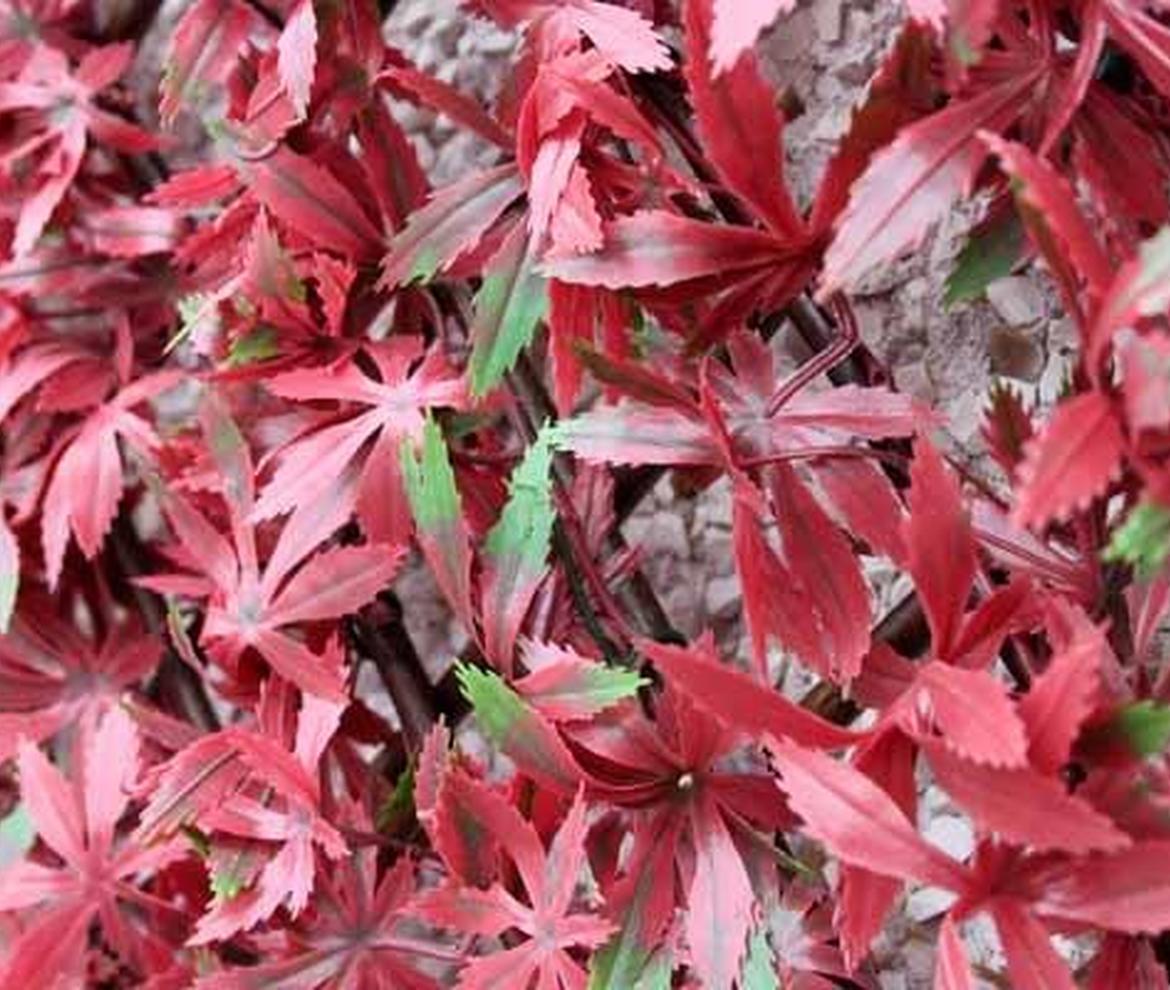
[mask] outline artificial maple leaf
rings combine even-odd
[[[1021,145],[1007,141],[994,135],[984,135],[984,141],[1000,160],[1001,168],[1015,180],[1016,202],[1036,246],[1044,255],[1063,290],[1065,303],[1073,314],[1080,312],[1080,282],[1091,300],[1099,301],[1112,279],[1112,271],[1108,256],[1076,203],[1076,198],[1068,182],[1048,164]],[[1071,267],[1070,280],[1064,275]],[[1068,285],[1074,278],[1077,284]]]
[[[536,590],[544,575],[552,529],[555,519],[549,481],[552,459],[552,434],[544,429],[530,446],[509,480],[509,497],[496,523],[485,539],[481,611],[485,653],[506,672],[511,670],[515,642]]]
[[[574,893],[585,861],[586,801],[580,790],[546,853],[533,826],[505,804],[499,812],[507,824],[506,830],[493,836],[513,859],[529,903],[522,902],[497,883],[486,890],[449,886],[420,896],[418,912],[432,924],[495,938],[507,929],[516,929],[529,937],[518,945],[473,960],[462,969],[457,986],[471,990],[511,987],[528,988],[536,986],[570,990],[584,983],[585,973],[567,950],[574,946],[597,947],[610,935],[614,925],[592,913],[571,912]]]
[[[421,454],[417,460],[410,438],[404,438],[401,452],[404,486],[416,527],[416,540],[445,598],[466,629],[475,630],[472,600],[472,557],[470,537],[448,452],[439,425],[428,416],[422,431]]]
[[[940,455],[926,439],[920,439],[911,469],[910,513],[903,526],[908,555],[908,569],[920,591],[930,631],[932,662],[915,671],[891,650],[875,651],[868,660],[873,673],[892,682],[890,691],[882,688],[871,699],[884,708],[883,719],[918,739],[930,739],[937,730],[946,746],[967,757],[999,766],[1021,766],[1026,762],[1027,738],[1025,727],[1000,682],[984,669],[996,655],[1005,636],[1031,620],[1027,607],[1031,590],[1025,581],[1017,581],[992,593],[973,612],[966,609],[978,568],[975,539],[955,479],[946,469]],[[872,683],[863,671],[860,688],[864,698]],[[970,706],[969,697],[979,697],[980,705]]]
[[[156,667],[163,647],[157,637],[145,634],[132,623],[110,628],[103,640],[95,642],[81,635],[72,624],[64,620],[47,596],[26,592],[10,630],[0,638],[0,748],[0,760],[12,757],[21,739],[39,743],[71,724],[92,727],[106,712],[116,707],[122,691],[143,681]]]
[[[291,228],[321,247],[353,259],[368,260],[380,256],[383,239],[378,228],[347,186],[326,167],[281,145],[271,154],[256,161],[244,161],[238,168],[249,193]]]
[[[977,133],[982,130],[998,130],[1008,127],[1024,109],[1024,96],[1037,85],[1043,70],[1033,65],[1020,74],[903,129],[893,143],[877,154],[853,188],[850,201],[825,257],[822,293],[853,285],[878,263],[888,260],[920,242],[927,229],[958,198],[969,193],[987,152]]]
[[[160,89],[159,113],[164,124],[172,123],[181,107],[196,92],[206,93],[212,86],[223,83],[239,55],[240,49],[253,25],[253,14],[248,6],[235,0],[197,0],[187,8],[171,36],[166,55],[164,74]]]
[[[663,172],[661,143],[655,131],[630,102],[620,98],[610,84],[616,70],[610,46],[620,44],[628,56],[630,39],[617,36],[608,25],[601,40],[593,36],[603,23],[598,17],[628,16],[634,24],[642,21],[635,13],[588,0],[548,3],[526,2],[492,5],[492,12],[512,22],[533,19],[528,37],[534,63],[532,76],[526,80],[514,127],[516,167],[506,165],[438,191],[428,205],[393,239],[384,266],[383,285],[429,279],[466,258],[484,277],[473,301],[469,379],[472,395],[485,396],[513,365],[548,312],[550,286],[538,263],[542,258],[577,257],[602,245],[602,210],[607,199],[622,191],[601,163],[610,159],[596,125],[647,149],[655,172]],[[407,87],[438,111],[475,116],[454,93],[410,75]],[[505,216],[505,210],[523,191],[526,201],[522,216]],[[498,142],[504,136],[500,128],[481,121],[478,128]],[[593,49],[582,49],[578,29],[595,43]]]
[[[584,35],[610,63],[632,72],[669,68],[669,59],[665,46],[648,21],[637,12],[598,0],[469,0],[470,6],[510,27],[535,19],[555,31],[565,26]]]
[[[116,514],[124,483],[124,471],[118,441],[123,440],[145,459],[152,459],[161,442],[147,421],[131,411],[133,407],[154,398],[178,383],[180,376],[175,372],[161,372],[137,380],[123,388],[111,399],[90,413],[77,434],[60,454],[45,493],[42,514],[42,538],[49,583],[55,586],[60,576],[71,531],[86,558],[92,558],[98,553]]]
[[[377,880],[376,851],[366,847],[337,863],[330,874],[322,877],[312,913],[301,917],[282,936],[283,947],[270,960],[251,967],[236,967],[198,978],[195,990],[254,990],[294,979],[309,990],[371,984],[394,990],[438,990],[440,983],[417,969],[413,957],[433,957],[442,952],[438,947],[419,942],[395,930],[412,916],[415,880],[413,863],[403,856]]]
[[[25,255],[32,249],[81,169],[88,136],[127,153],[140,153],[157,148],[157,142],[150,134],[99,107],[95,100],[98,93],[115,83],[127,71],[134,51],[131,45],[123,43],[92,49],[71,72],[66,54],[48,46],[39,47],[13,80],[0,82],[0,111],[22,116],[22,136],[7,159],[17,158],[36,163],[26,171],[35,177],[36,188],[23,202],[13,244],[13,254]]]
[[[714,225],[663,211],[643,211],[608,222],[604,228],[605,247],[600,251],[554,259],[544,263],[541,268],[546,274],[566,282],[615,289],[632,287],[663,286],[724,272],[743,272],[749,274],[788,263],[798,255],[771,234],[749,228]]]
[[[257,858],[241,867],[243,878],[233,874],[228,866],[218,879],[217,898],[199,921],[191,940],[195,945],[227,938],[266,919],[283,904],[294,917],[306,907],[315,882],[314,847],[335,861],[348,851],[344,839],[323,814],[319,764],[340,719],[342,706],[310,695],[303,696],[293,730],[288,716],[294,693],[284,681],[268,681],[260,697],[256,729],[234,727],[201,737],[150,772],[151,795],[135,833],[142,842],[168,837],[181,827],[196,827],[211,840],[212,852],[224,837],[231,839],[229,863],[242,842]]]
[[[343,668],[324,655],[317,655],[283,629],[297,625],[335,618],[355,611],[391,582],[401,562],[402,550],[382,546],[338,547],[311,556],[318,543],[344,521],[345,515],[330,509],[316,513],[320,528],[285,526],[264,568],[257,563],[254,530],[244,522],[234,527],[234,546],[228,543],[199,512],[175,496],[166,507],[167,516],[194,564],[202,570],[202,580],[194,585],[183,575],[139,579],[142,584],[164,593],[175,592],[209,598],[209,609],[201,637],[221,665],[234,674],[244,650],[254,648],[276,671],[307,692],[336,700],[344,698]]]
[[[568,649],[548,643],[528,641],[523,644],[522,655],[529,673],[514,682],[514,689],[547,718],[556,721],[572,721],[588,719],[633,695],[647,683],[636,672],[616,669]]]
[[[329,368],[292,371],[269,380],[265,387],[278,396],[298,402],[327,401],[356,406],[358,411],[295,438],[278,453],[278,466],[262,490],[253,510],[253,519],[261,520],[293,510],[302,511],[331,489],[344,518],[355,511],[370,541],[405,546],[411,530],[409,506],[402,481],[400,448],[405,439],[417,444],[423,438],[424,410],[434,407],[463,407],[465,400],[465,387],[436,349],[423,354],[417,340],[397,337],[385,346],[369,348],[368,354],[377,365],[381,380],[364,373],[352,359]]]
[[[140,888],[141,876],[153,874],[186,854],[181,844],[170,842],[147,848],[118,838],[117,828],[129,804],[128,786],[137,767],[139,741],[135,725],[124,711],[112,706],[101,719],[77,736],[74,749],[79,760],[69,781],[31,742],[20,742],[17,759],[23,802],[43,844],[63,861],[58,869],[30,856],[0,872],[0,912],[45,905],[14,943],[0,971],[0,986],[9,987],[48,985],[64,976],[81,979],[80,971],[87,946],[89,925],[98,922],[107,943],[130,965],[143,970],[146,957],[159,951],[157,937],[141,927],[132,908],[154,900]]]
[[[516,639],[545,573],[550,540],[555,518],[550,488],[551,434],[546,430],[540,433],[512,474],[508,484],[508,497],[496,522],[486,535],[481,554],[482,568],[478,582],[478,625],[473,622],[470,539],[444,441],[436,424],[429,422],[425,431],[422,463],[417,462],[407,442],[403,447],[403,468],[409,500],[417,524],[420,547],[437,576],[441,589],[470,632],[478,636],[486,657],[509,677],[513,672]]]
[[[18,403],[68,365],[83,360],[88,356],[83,350],[71,347],[59,341],[53,340],[40,345],[34,345],[23,348],[4,362],[3,370],[0,374],[0,420],[4,419]]]
[[[851,126],[825,171],[807,220],[801,218],[784,186],[778,161],[782,119],[752,58],[740,58],[729,72],[713,75],[701,54],[711,29],[711,0],[686,4],[686,19],[690,56],[685,65],[700,140],[726,190],[743,206],[744,222],[757,217],[767,230],[716,225],[658,210],[617,217],[605,225],[605,243],[601,250],[574,257],[549,257],[541,270],[574,284],[614,287],[673,286],[670,298],[694,306],[717,292],[718,298],[697,321],[690,312],[685,317],[694,324],[691,344],[696,350],[724,340],[729,329],[756,312],[769,312],[784,306],[811,281],[833,225],[846,205],[848,190],[877,151],[893,140],[900,127],[931,110],[928,45],[921,30],[909,25],[875,77],[867,100],[855,113]],[[746,106],[751,112],[750,140],[737,131]]]
[[[572,793],[585,775],[562,739],[556,727],[531,704],[514,691],[495,674],[468,666],[459,670],[459,679],[463,693],[474,709],[479,725],[486,736],[513,760],[522,771],[553,792]]]
[[[1113,404],[1107,395],[1094,391],[1077,396],[1059,404],[1036,438],[1027,445],[1020,471],[1021,486],[1014,515],[1019,524],[1038,528],[1055,519],[1064,519],[1075,510],[1083,510],[1092,499],[1103,494],[1108,486],[1120,474],[1125,441]]]
[[[521,179],[514,164],[506,164],[471,175],[435,192],[429,201],[413,212],[403,229],[396,235],[382,269],[382,284],[389,288],[418,281],[426,282],[445,271],[474,249],[488,230],[522,193]]]
[[[581,761],[597,782],[588,785],[636,814],[634,863],[615,893],[623,905],[621,943],[644,959],[657,943],[676,903],[670,867],[672,857],[684,881],[685,931],[694,964],[705,986],[729,990],[741,971],[756,895],[734,835],[750,836],[755,828],[776,828],[786,817],[762,775],[725,768],[725,762],[739,747],[736,731],[714,722],[686,696],[673,690],[673,672],[694,655],[694,662],[715,669],[713,640],[708,636],[689,649],[644,643],[645,654],[667,674],[669,689],[658,700],[657,722],[651,723],[628,705],[588,724],[567,727],[567,733],[581,753]]]
[[[732,68],[755,43],[760,34],[782,13],[790,12],[794,5],[790,0],[765,0],[742,11],[728,0],[722,0],[713,4],[714,10],[709,53],[715,73],[722,73]]]
[[[781,133],[782,120],[770,88],[755,66],[754,54],[746,53],[730,59],[726,42],[715,34],[731,20],[724,5],[710,0],[688,0],[683,9],[689,57],[684,68],[694,108],[697,134],[709,154],[710,160],[725,187],[751,208],[775,235],[799,241],[806,232],[804,223],[789,195],[784,179]],[[770,12],[766,3],[753,5],[753,15],[733,19],[750,38],[752,16],[775,15],[783,3],[773,3]]]
[[[855,554],[834,521],[811,494],[806,480],[783,461],[837,450],[849,451],[854,439],[901,435],[915,432],[914,401],[881,389],[839,389],[829,393],[801,392],[789,398],[793,383],[776,383],[772,355],[762,343],[737,333],[731,340],[732,369],[707,361],[698,402],[675,383],[645,371],[628,388],[643,399],[597,409],[557,424],[555,441],[588,462],[636,462],[721,468],[733,476],[733,523],[737,567],[744,587],[745,609],[758,673],[764,675],[768,640],[775,637],[817,671],[845,681],[856,675],[868,645],[870,614],[868,595]],[[871,506],[860,506],[854,497],[832,498],[832,507],[850,526],[854,520],[882,546],[896,546],[897,499],[877,467],[853,471],[874,494]],[[779,533],[779,553],[767,536],[774,522]],[[658,399],[647,401],[650,383],[657,384]],[[840,495],[843,485],[829,483],[827,493]],[[808,473],[815,482],[820,470],[814,460]],[[749,478],[754,470],[769,498]]]
[[[228,504],[231,527],[230,541],[194,507],[177,494],[166,500],[164,509],[186,558],[188,573],[140,578],[139,583],[158,591],[207,598],[209,606],[201,637],[210,647],[214,658],[233,676],[246,649],[255,649],[276,671],[305,691],[336,700],[344,699],[343,670],[336,652],[319,656],[284,630],[292,626],[334,619],[358,609],[391,582],[402,560],[402,548],[379,545],[336,547],[313,554],[317,547],[348,519],[348,504],[329,488],[284,525],[266,561],[261,565],[256,530],[250,519],[253,506],[253,470],[249,451],[231,421],[225,418],[206,426],[226,453],[220,482]]]

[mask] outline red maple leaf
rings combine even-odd
[[[424,918],[436,925],[491,938],[515,929],[527,937],[518,944],[475,959],[462,969],[457,986],[469,990],[544,987],[572,990],[583,985],[587,975],[567,950],[575,946],[598,947],[613,930],[613,925],[593,913],[571,911],[579,876],[585,863],[586,803],[580,790],[546,853],[534,828],[503,800],[498,798],[493,817],[483,823],[515,864],[527,902],[518,899],[497,883],[485,889],[452,885],[421,895],[417,908]]]
[[[32,743],[20,742],[17,760],[23,802],[45,848],[58,858],[59,866],[43,855],[31,855],[0,872],[0,910],[26,909],[43,905],[9,949],[0,982],[5,987],[50,985],[56,980],[70,976],[78,979],[88,944],[88,928],[98,921],[104,939],[126,963],[144,972],[149,958],[156,961],[169,953],[163,942],[139,921],[136,910],[143,906],[179,911],[141,888],[141,877],[157,872],[186,854],[185,843],[167,842],[147,848],[118,836],[118,826],[129,804],[131,777],[137,771],[138,733],[129,716],[119,708],[110,708],[99,722],[77,736],[74,749],[77,759],[72,780],[66,778]]]

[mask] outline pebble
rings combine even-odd
[[[1044,370],[1045,354],[1037,335],[1029,330],[1003,325],[992,327],[989,343],[990,370],[994,374],[1034,383],[1038,381]]]
[[[733,616],[740,603],[742,597],[740,583],[738,577],[719,577],[708,581],[704,594],[704,606],[709,619],[729,618]]]
[[[1037,322],[1045,316],[1047,307],[1044,295],[1033,279],[1025,276],[1008,276],[991,282],[986,289],[987,299],[997,314],[1010,326],[1017,327],[1028,326]]]

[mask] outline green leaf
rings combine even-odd
[[[233,342],[224,364],[227,368],[234,368],[270,359],[279,355],[279,338],[275,327],[261,325],[251,332]]]
[[[530,701],[538,702],[569,702],[587,707],[595,713],[614,705],[624,699],[634,696],[640,688],[650,683],[635,671],[616,668],[603,663],[592,663],[581,668],[573,683],[559,685],[561,689],[528,695]]]
[[[744,961],[739,986],[741,990],[778,990],[779,984],[777,980],[772,952],[763,929],[758,927],[749,940],[748,952]]]
[[[943,300],[945,308],[949,308],[959,303],[972,301],[983,296],[988,285],[997,279],[1009,275],[1021,260],[1026,243],[1023,227],[1015,211],[1006,210],[986,224],[974,230],[956,260],[954,268],[946,281]]]
[[[664,947],[651,955],[641,952],[631,955],[623,951],[622,943],[615,939],[593,955],[591,962],[587,990],[623,990],[627,987],[637,990],[667,990],[671,987],[674,965],[670,954]]]
[[[399,832],[415,817],[414,796],[415,768],[412,763],[398,776],[393,790],[378,810],[375,817],[375,827],[378,832],[392,834]]]
[[[471,332],[473,344],[469,367],[472,396],[480,397],[489,392],[514,365],[520,353],[530,342],[548,307],[547,280],[535,272],[535,252],[524,225],[518,223],[491,261],[474,301],[474,314]]]
[[[485,562],[481,601],[484,653],[500,669],[511,674],[515,641],[535,593],[543,577],[555,516],[550,491],[549,472],[552,460],[551,433],[547,425],[541,431],[510,478],[508,499],[498,521],[488,534],[484,546]]]
[[[23,858],[35,843],[37,832],[23,804],[18,804],[0,823],[0,869]]]
[[[210,881],[211,891],[216,900],[222,902],[234,899],[244,888],[246,880],[240,875],[232,872],[222,872],[218,870],[212,870]]]
[[[509,483],[509,497],[500,517],[488,534],[485,543],[485,551],[499,569],[516,567],[521,573],[529,575],[542,573],[547,556],[555,514],[551,495],[550,472],[553,454],[553,428],[545,425],[511,476]]]
[[[1144,502],[1135,507],[1112,535],[1110,543],[1102,555],[1106,561],[1127,563],[1133,566],[1139,577],[1148,578],[1159,571],[1170,555],[1170,509],[1154,503]]]
[[[655,952],[659,934],[650,924],[646,911],[647,905],[664,876],[671,876],[677,833],[672,833],[667,818],[659,818],[657,830],[648,845],[649,854],[640,857],[630,865],[637,871],[632,892],[626,904],[620,928],[603,948],[595,953],[591,962],[588,990],[616,990],[637,985],[645,973],[653,970],[656,960],[663,955],[663,950]]]
[[[211,848],[210,841],[206,834],[196,826],[189,824],[183,824],[179,826],[179,830],[189,841],[197,854],[202,858],[207,858],[211,852]]]
[[[589,718],[627,698],[634,696],[641,687],[649,683],[635,671],[585,659],[547,644],[529,644],[525,651],[527,666],[537,672],[517,684],[525,699],[542,710],[546,716],[558,721],[579,718]]]
[[[522,698],[497,675],[470,664],[457,663],[457,677],[462,694],[472,706],[480,728],[493,744],[502,749],[506,748],[511,734],[516,726],[530,716],[531,711]]]
[[[417,458],[412,440],[404,437],[400,451],[401,469],[408,500],[417,528],[418,544],[444,595],[467,629],[475,628],[471,594],[471,568],[472,560],[470,536],[463,519],[460,497],[441,428],[428,414],[423,430],[421,461]]]
[[[409,503],[417,526],[428,533],[436,533],[462,518],[461,501],[441,428],[429,414],[423,427],[422,459],[416,459],[414,445],[409,437],[403,439],[400,453],[403,476]]]
[[[634,986],[634,990],[670,990],[674,965],[669,951],[664,947],[656,952],[646,965]]]
[[[1136,755],[1145,758],[1162,753],[1170,741],[1170,706],[1161,705],[1151,700],[1143,700],[1125,706],[1114,715],[1111,724],[1115,731],[1120,734]]]
[[[546,786],[564,793],[574,793],[582,776],[581,771],[556,730],[533,709],[498,675],[471,665],[458,663],[457,676],[463,694],[472,706],[479,726],[490,742],[516,763],[520,770]]]

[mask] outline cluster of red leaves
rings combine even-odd
[[[1168,987],[1162,934],[1170,927],[1170,673],[1155,636],[1170,600],[1170,233],[1169,18],[1159,0],[914,0],[808,203],[784,183],[786,119],[753,54],[757,37],[793,8],[790,0],[472,0],[466,7],[519,33],[515,64],[490,112],[386,43],[374,0],[195,0],[178,6],[160,81],[146,69],[153,1],[0,0],[0,787],[0,987],[597,989],[875,987],[871,949],[908,885],[934,890],[937,990],[975,987],[962,930],[980,916],[997,932],[1004,980],[1021,989]],[[983,211],[951,281],[973,296],[994,276],[1031,263],[1047,272],[1081,338],[1067,393],[1041,426],[1010,391],[993,394],[984,435],[1003,476],[967,485],[933,444],[936,413],[900,394],[857,339],[848,296],[965,197]],[[710,633],[688,644],[672,633],[619,530],[633,492],[667,469],[685,491],[726,480],[750,656],[720,657]],[[497,164],[434,190],[391,110],[407,102],[445,116],[497,150]],[[430,574],[467,636],[462,659],[417,656],[392,585],[410,557]],[[917,825],[922,781],[945,793],[976,837],[962,861],[928,841]],[[914,589],[892,617],[877,617],[863,562],[878,556]],[[817,353],[786,374],[767,339],[783,311]],[[778,687],[779,659],[817,684],[802,700]],[[1075,974],[1052,936],[1081,936],[1092,958]]]

